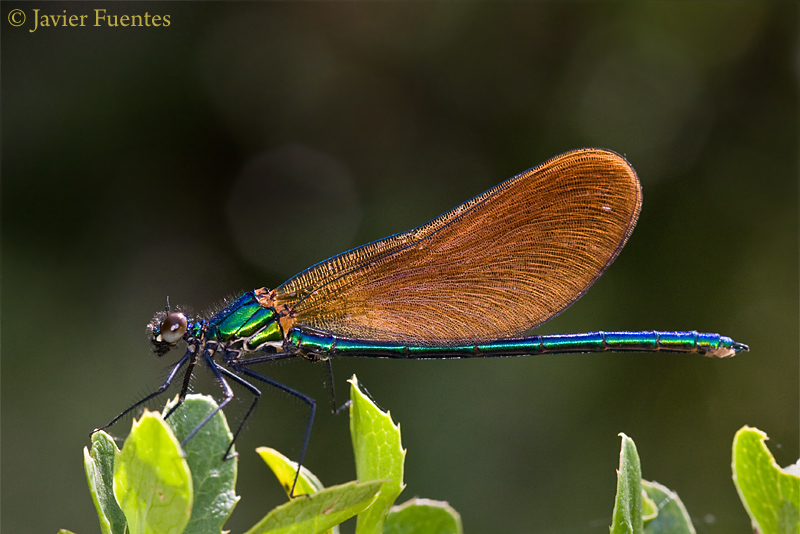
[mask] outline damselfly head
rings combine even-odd
[[[182,339],[188,328],[188,320],[184,314],[176,311],[177,312],[160,312],[156,314],[149,324],[148,329],[150,333],[150,339],[156,353],[160,356],[164,354],[176,346],[176,343]]]

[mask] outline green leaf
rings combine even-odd
[[[278,479],[288,496],[294,483],[296,472],[297,474],[297,463],[292,461],[276,450],[268,447],[260,447],[255,450],[270,468]],[[314,475],[306,468],[302,466],[295,488],[295,496],[314,493],[325,488],[318,478]]]
[[[797,534],[800,530],[800,478],[796,474],[796,468],[780,469],[766,445],[767,435],[760,430],[745,426],[736,433],[733,444],[733,479],[743,504],[751,518],[754,529],[758,529],[763,534]]]
[[[645,526],[644,534],[696,534],[688,513],[677,494],[659,483],[642,480],[642,486],[648,497],[655,503],[657,510],[657,516]]]
[[[270,468],[276,476],[286,492],[289,496],[297,471],[297,463],[290,460],[285,456],[276,450],[268,447],[258,447],[256,451]],[[319,479],[309,470],[303,466],[300,471],[295,488],[295,497],[312,494],[322,490],[324,487]],[[338,534],[339,530],[337,525],[325,532],[332,534]]]
[[[620,466],[618,472],[618,479],[616,500],[612,519],[611,534],[641,534],[643,530],[643,506],[641,480],[641,469],[639,457],[633,440],[621,432],[622,442],[620,456]]]
[[[394,424],[388,411],[384,413],[362,392],[355,375],[349,380],[351,387],[350,426],[356,464],[357,479],[361,481],[388,479],[375,503],[357,518],[356,534],[381,534],[386,517],[394,501],[404,488],[403,477],[403,468],[406,451],[402,448],[399,425]]]
[[[658,513],[658,509],[656,504],[648,495],[644,488],[645,480],[641,480],[643,487],[642,491],[643,495],[643,502],[642,500],[643,510],[642,515],[645,528],[646,532],[646,527],[648,523],[657,517]]]
[[[113,478],[115,457],[119,450],[111,437],[103,431],[95,432],[91,437],[92,445],[91,451],[84,447],[84,467],[91,495],[97,511],[102,534],[124,534],[126,527],[126,519],[114,496],[113,485]]]
[[[325,531],[361,512],[374,502],[385,481],[353,482],[325,489],[303,497],[296,498],[274,509],[245,534],[260,534],[268,532],[272,534],[314,534]]]
[[[74,534],[73,532],[66,529],[60,529],[57,534]]]
[[[185,457],[191,472],[194,497],[190,522],[186,527],[185,534],[199,534],[220,533],[239,499],[235,492],[237,476],[238,458],[222,459],[232,439],[232,435],[223,413],[219,411],[203,428],[184,445]],[[206,418],[218,406],[212,397],[201,395],[188,395],[184,402],[166,421],[180,442]],[[167,402],[163,413],[167,414],[176,401]],[[232,447],[231,454],[236,453]]]
[[[159,413],[145,411],[141,419],[134,422],[131,432],[125,442],[122,451],[117,454],[114,467],[114,494],[127,519],[129,533],[134,534],[181,534],[190,520],[192,499],[192,483],[188,465],[184,458],[178,441]]]
[[[383,534],[463,534],[460,515],[446,502],[419,498],[415,497],[399,506],[393,506],[385,522]]]

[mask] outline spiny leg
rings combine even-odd
[[[331,359],[325,360],[328,376],[330,387],[330,391],[332,407],[332,414],[339,414],[350,406],[351,402],[350,400],[346,401],[343,405],[337,407],[335,385]]]
[[[230,379],[248,389],[254,397],[253,401],[241,421],[230,443],[223,456],[223,460],[231,459],[237,455],[229,455],[230,451],[244,426],[246,421],[254,409],[261,395],[260,390],[251,384],[210,359],[210,366],[215,374],[221,382],[225,383],[217,372],[224,374]],[[278,354],[271,354],[248,359],[247,364],[263,362],[289,358],[296,355],[289,353],[282,353]]]
[[[239,365],[247,365],[247,366],[259,363],[268,362],[296,357],[298,356],[293,353],[277,353],[273,354],[266,354],[259,356],[252,357],[242,360],[237,360],[231,364],[232,366]]]
[[[248,382],[221,366],[217,365],[217,369],[234,381],[246,388],[252,393],[254,397],[253,401],[241,421],[234,435],[223,456],[223,460],[227,460],[232,458],[236,455],[229,455],[230,451],[234,444],[246,421],[254,409],[261,395],[260,390]]]
[[[209,367],[222,387],[224,397],[217,407],[200,422],[181,442],[182,447],[198,433],[200,429],[204,426],[219,412],[227,405],[234,396],[233,392],[230,386],[223,377],[220,371],[224,371],[213,359],[214,350],[203,350],[203,359]]]
[[[261,394],[260,390],[248,382],[219,365],[216,365],[218,369],[232,380],[238,383],[250,391],[254,397],[253,401],[245,414],[233,436],[231,442],[225,452],[224,459],[231,459],[236,455],[229,455],[231,449],[244,426],[246,421],[255,408],[260,398]],[[246,365],[290,358],[296,355],[292,353],[278,353],[274,354],[269,354],[246,359]],[[235,364],[231,366],[235,369]]]
[[[316,410],[316,401],[310,397],[302,393],[266,377],[247,368],[246,365],[250,365],[251,359],[231,365],[234,370],[261,381],[282,391],[300,400],[309,406],[310,412],[306,429],[301,449],[298,460],[297,470],[289,495],[290,498],[295,498],[294,492],[303,462],[304,457],[308,444]]]
[[[179,396],[175,405],[171,407],[164,417],[166,419],[184,402],[187,394],[193,370],[197,360],[196,357],[196,351],[193,351],[192,357],[187,368]]]
[[[129,413],[148,401],[164,392],[171,384],[180,368],[192,357],[192,363],[187,370],[187,376],[189,376],[194,363],[193,350],[190,348],[178,362],[173,367],[164,383],[154,392],[134,404],[119,414],[108,423],[92,431],[91,434],[107,428]]]

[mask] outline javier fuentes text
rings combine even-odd
[[[84,14],[80,15],[69,15],[65,9],[58,15],[40,13],[41,9],[33,9],[33,28],[28,31],[34,32],[41,28],[66,27],[84,27],[88,26],[99,27],[167,27],[171,25],[170,15],[151,15],[147,12],[141,15],[124,15],[108,14],[106,9],[93,9],[93,15]]]

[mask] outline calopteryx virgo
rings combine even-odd
[[[582,149],[561,154],[506,181],[417,228],[347,251],[306,269],[277,288],[248,291],[209,318],[193,317],[169,309],[156,315],[150,323],[151,342],[160,356],[184,341],[188,347],[159,389],[119,414],[102,429],[167,389],[183,366],[187,366],[177,408],[186,395],[193,368],[200,359],[209,367],[224,391],[219,410],[234,397],[228,381],[238,383],[253,394],[253,400],[233,438],[232,445],[261,393],[248,379],[257,380],[295,396],[309,406],[309,417],[298,463],[302,464],[316,410],[315,400],[250,369],[255,365],[291,357],[327,363],[335,356],[398,358],[458,358],[611,351],[696,353],[724,359],[749,347],[717,334],[666,331],[606,332],[520,337],[561,312],[582,296],[619,254],[636,224],[642,201],[641,187],[632,165],[615,152],[598,149]],[[217,411],[213,412],[185,438],[187,442]]]

